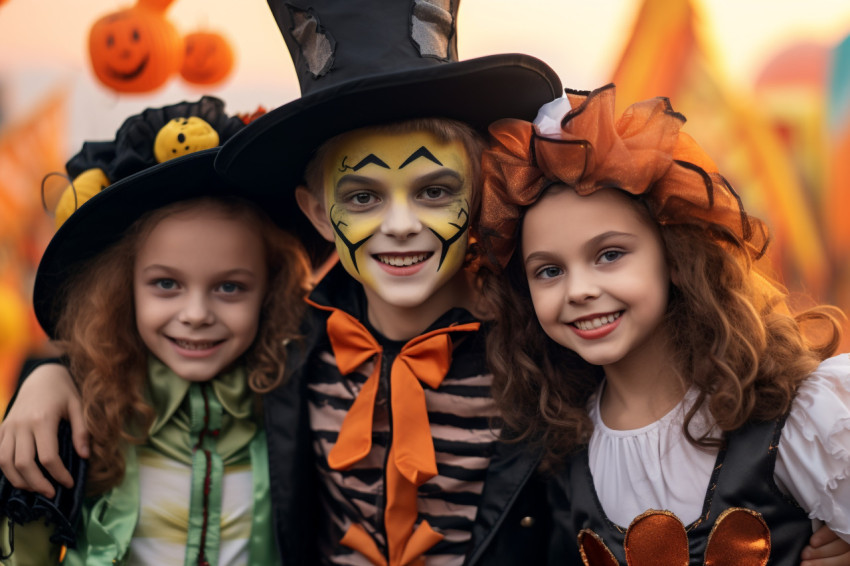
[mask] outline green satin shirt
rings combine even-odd
[[[165,456],[192,466],[193,493],[187,546],[198,545],[198,534],[193,532],[192,516],[201,513],[194,494],[203,492],[204,470],[211,470],[210,499],[218,508],[210,507],[210,519],[217,518],[220,512],[220,494],[223,466],[250,460],[252,473],[253,499],[249,545],[250,565],[279,565],[279,557],[274,543],[269,486],[268,457],[265,432],[253,419],[254,396],[248,387],[244,368],[239,367],[218,376],[206,384],[194,383],[181,379],[162,363],[152,358],[149,364],[149,381],[146,396],[156,411],[147,446]],[[136,446],[128,446],[125,452],[126,472],[122,482],[110,491],[86,502],[79,531],[77,549],[69,549],[63,563],[72,566],[114,564],[127,564],[132,539],[139,517],[139,468]],[[42,523],[15,527],[15,553],[5,564],[17,566],[56,564],[59,550],[45,541],[50,532]],[[219,535],[217,524],[206,530],[206,555],[212,564],[216,564]],[[186,565],[197,563],[197,551],[187,550]],[[198,434],[205,425],[218,430],[217,436]],[[194,447],[206,447],[213,461],[208,467],[201,450]],[[6,540],[5,524],[2,539]],[[212,411],[204,414],[205,406]],[[209,422],[204,425],[204,415]]]

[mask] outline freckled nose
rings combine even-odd
[[[421,223],[409,205],[406,203],[393,203],[389,208],[381,226],[381,233],[398,238],[403,239],[413,236],[421,231],[422,227]]]

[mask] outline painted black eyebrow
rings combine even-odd
[[[387,169],[391,168],[383,161],[379,158],[373,154],[370,154],[365,157],[358,163],[351,168],[355,171],[357,171],[363,167],[370,164],[374,164]]]
[[[425,146],[421,146],[421,147],[408,157],[399,167],[400,170],[415,160],[421,157],[423,157],[430,160],[438,165],[443,166],[443,165]]]

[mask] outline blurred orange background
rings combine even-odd
[[[765,218],[773,233],[772,256],[779,277],[801,302],[831,302],[850,310],[850,176],[850,3],[837,0],[710,0],[600,0],[580,3],[561,0],[463,0],[459,17],[459,51],[463,59],[494,53],[525,52],[543,59],[556,70],[567,88],[590,89],[615,81],[621,105],[660,94],[671,98],[674,108],[689,117],[686,130],[705,146],[752,213]],[[78,151],[83,141],[111,139],[125,118],[147,108],[213,95],[225,100],[229,114],[250,113],[260,106],[271,109],[298,96],[298,84],[284,45],[265,1],[191,0],[163,1],[167,17],[182,35],[210,29],[226,37],[236,54],[233,74],[216,86],[200,88],[175,77],[153,93],[118,94],[97,83],[90,67],[87,46],[89,28],[99,17],[130,5],[110,0],[0,0],[0,410],[5,408],[24,359],[50,352],[29,307],[32,279],[40,254],[53,232],[52,219],[43,211],[40,186],[46,173],[63,171],[65,161]],[[842,350],[850,349],[847,335]]]

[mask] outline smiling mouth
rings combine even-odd
[[[212,341],[202,341],[173,338],[169,337],[172,342],[182,349],[193,351],[202,351],[211,349],[224,342],[224,340]]]
[[[429,259],[433,254],[433,252],[420,252],[422,253],[406,254],[397,253],[393,254],[378,254],[372,255],[376,260],[386,265],[394,267],[409,267],[423,262]]]
[[[149,55],[147,55],[134,70],[124,73],[107,66],[106,69],[109,75],[113,78],[118,80],[127,81],[137,78],[144,71],[149,60]]]
[[[618,311],[618,312],[586,319],[577,320],[570,323],[569,324],[581,330],[588,331],[597,329],[612,323],[622,315],[623,311]]]

